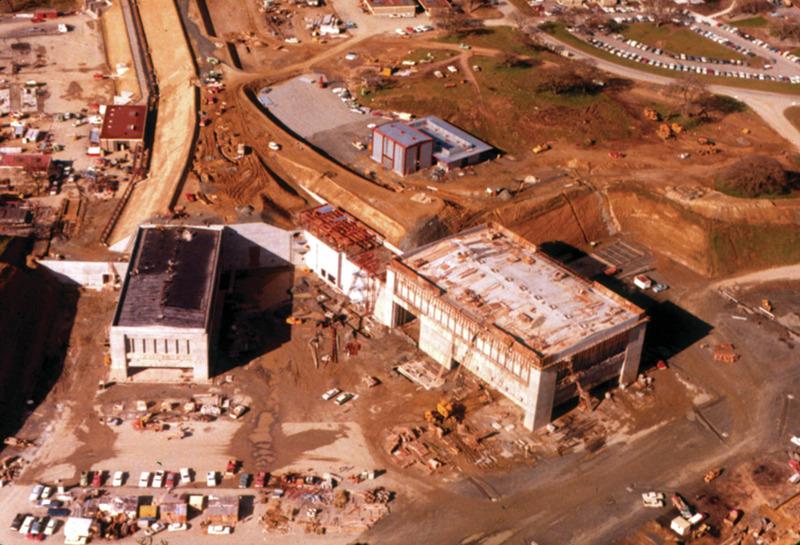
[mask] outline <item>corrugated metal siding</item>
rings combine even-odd
[[[422,144],[420,151],[420,160],[419,165],[420,169],[429,168],[433,163],[433,142],[428,142]]]
[[[394,172],[400,175],[405,175],[404,164],[406,150],[400,146],[396,144],[395,148],[394,165],[392,169]]]
[[[380,164],[381,160],[381,154],[383,143],[383,136],[377,131],[373,131],[372,159]]]

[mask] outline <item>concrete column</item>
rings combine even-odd
[[[388,327],[395,327],[393,312],[395,281],[395,273],[390,270],[387,271],[385,284],[380,288],[373,312],[373,315],[378,322]]]
[[[425,316],[419,316],[420,330],[419,348],[433,359],[449,370],[453,368],[453,343],[452,336],[446,331],[441,328],[429,318]]]
[[[629,332],[629,341],[625,353],[625,357],[620,372],[619,380],[620,384],[629,384],[635,381],[638,374],[643,346],[646,329],[646,322],[643,322]]]
[[[116,331],[112,328],[109,336],[110,346],[111,365],[109,371],[109,380],[116,381],[122,381],[126,380],[128,376],[125,341],[125,336],[122,332]]]
[[[528,407],[525,412],[523,424],[525,428],[532,431],[547,425],[551,421],[556,385],[557,373],[554,369],[546,370],[531,369],[531,374],[528,389]]]

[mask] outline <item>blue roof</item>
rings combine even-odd
[[[375,131],[404,147],[409,147],[424,142],[429,142],[433,140],[432,137],[402,122],[390,122],[376,128]]]

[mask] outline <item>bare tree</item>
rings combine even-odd
[[[675,10],[675,4],[670,0],[648,0],[644,5],[644,11],[652,15],[657,26],[661,26],[669,22],[670,22]]]
[[[688,76],[676,79],[666,87],[665,93],[679,100],[681,113],[683,115],[704,115],[701,99],[709,94],[705,83],[693,76]]]
[[[448,10],[438,15],[433,18],[435,25],[439,28],[443,29],[448,35],[463,34],[471,31],[477,28],[481,23],[469,17],[458,5],[454,5],[454,9]]]

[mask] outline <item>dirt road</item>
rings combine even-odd
[[[110,238],[112,245],[134,233],[138,225],[155,216],[166,212],[182,184],[192,149],[196,129],[197,91],[192,82],[196,76],[192,54],[185,39],[178,11],[173,3],[156,0],[140,0],[141,16],[159,83],[158,111],[149,177],[137,185]]]

